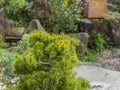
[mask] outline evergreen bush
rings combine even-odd
[[[17,90],[85,90],[89,87],[89,83],[85,79],[76,77],[74,71],[73,73],[73,68],[75,67],[78,62],[78,60],[75,49],[75,44],[76,46],[79,42],[79,41],[66,35],[62,34],[58,35],[54,34],[51,35],[45,32],[34,31],[30,34],[29,39],[29,47],[31,47],[22,54],[16,54],[13,65],[13,72],[18,75],[20,76],[20,78],[17,84],[16,89]]]

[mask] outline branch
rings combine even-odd
[[[50,62],[42,62],[41,60],[37,61],[41,64],[46,65],[51,65]]]

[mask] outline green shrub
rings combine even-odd
[[[21,37],[23,38],[19,41],[18,45],[11,50],[12,52],[16,52],[20,54],[24,53],[24,51],[28,49],[28,36],[29,35],[25,34]]]
[[[28,49],[27,42],[28,35],[24,34],[26,35],[23,35],[22,39],[17,46],[13,48],[12,46],[11,52],[9,48],[9,50],[5,49],[0,49],[0,72],[2,75],[2,80],[1,81],[5,84],[9,85],[10,83],[11,78],[15,77],[14,76],[14,74],[12,72],[12,64],[14,59],[14,55],[16,52],[20,54],[21,54],[26,50]]]
[[[118,0],[118,2],[117,7],[119,13],[120,11],[120,0]]]
[[[77,25],[75,24],[77,16],[78,18],[80,14],[80,8],[76,3],[76,2],[75,0],[72,4],[66,5],[64,4],[64,0],[51,0],[49,1],[50,3],[50,7],[51,11],[52,12],[48,13],[47,12],[46,19],[41,20],[41,21],[43,25],[46,29],[46,30],[51,32],[58,33],[63,32],[68,33],[72,32],[71,33],[77,32]]]
[[[82,58],[80,59],[83,59],[83,61],[86,61],[94,63],[97,62],[98,59],[97,59],[95,55],[84,55],[80,57]]]
[[[0,42],[0,48],[5,48],[5,44],[2,40],[2,42]]]
[[[95,51],[99,52],[103,50],[105,47],[106,42],[102,35],[103,34],[98,33],[95,38],[94,40],[95,46]]]
[[[33,17],[29,16],[28,12],[30,11],[33,6],[34,3],[33,0],[0,0],[0,8],[3,8],[5,12],[6,17],[14,20],[15,21],[15,25],[18,26],[23,26],[27,27],[29,24],[29,23]]]
[[[11,66],[13,61],[14,53],[12,52],[6,51],[8,50],[0,49],[0,54],[1,52],[0,59],[0,68],[2,76],[1,81],[5,84],[10,84],[10,78],[14,76],[12,72],[12,66]]]
[[[91,39],[89,42],[89,47],[93,53],[99,52],[103,50],[104,49],[105,49],[107,43],[105,39],[104,39],[102,34],[99,33],[97,34],[92,38]]]
[[[13,72],[20,76],[20,78],[17,84],[16,89],[17,90],[87,90],[85,89],[89,87],[89,82],[81,78],[76,78],[74,72],[73,74],[73,69],[79,61],[78,60],[75,49],[75,44],[76,46],[79,42],[79,41],[66,35],[62,34],[58,35],[54,34],[51,34],[51,35],[45,32],[34,31],[30,34],[29,39],[29,47],[31,47],[22,54],[23,55],[17,54],[15,57],[15,59],[13,65]]]
[[[6,0],[8,1],[4,0],[0,0],[0,7],[3,7],[4,9],[7,13],[11,12],[15,13],[20,10],[20,9],[24,7],[25,3],[25,0]]]
[[[84,49],[85,48],[81,48],[79,52],[78,51],[78,56],[80,60],[86,61],[93,62],[93,63],[98,61],[98,57],[97,59],[96,54],[100,52],[106,48],[110,48],[110,45],[106,44],[109,43],[104,39],[102,34],[98,33],[97,35],[95,31],[95,34],[94,35],[90,37],[90,39],[88,43],[88,48],[86,52]]]
[[[79,60],[86,61],[86,62],[90,62],[94,63],[98,61],[97,56],[96,58],[96,54],[92,53],[91,50],[90,51],[88,47],[86,51],[85,48],[80,48],[80,49],[77,53]]]

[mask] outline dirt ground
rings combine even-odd
[[[96,66],[111,70],[120,71],[120,49],[116,48],[115,49],[109,50],[105,50],[97,55],[98,60],[99,61],[95,63],[87,62],[80,62],[79,66],[80,65],[89,65],[93,64],[91,65]]]

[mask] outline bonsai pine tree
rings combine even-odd
[[[89,84],[85,79],[76,77],[74,71],[73,73],[73,68],[75,67],[78,62],[78,60],[75,49],[75,45],[76,45],[80,42],[74,38],[70,38],[69,36],[62,34],[58,35],[54,34],[49,34],[45,32],[40,32],[35,30],[29,35],[29,39],[28,41],[29,45],[29,49],[25,51],[22,55],[18,54],[16,54],[15,59],[13,65],[13,70],[15,74],[19,75],[19,77],[20,77],[16,86],[16,87],[13,88],[16,90],[87,90],[85,89],[89,87]]]

